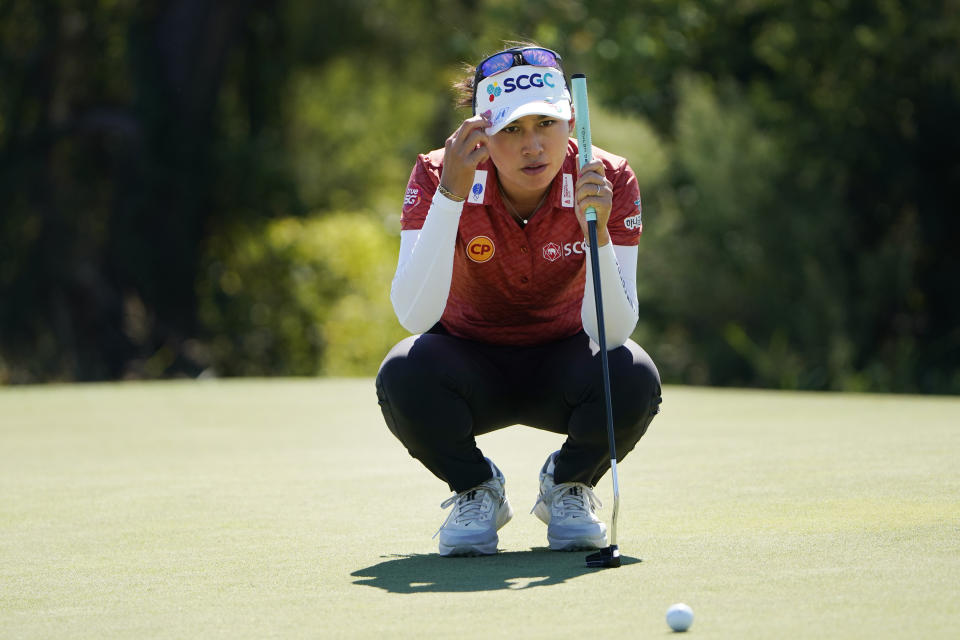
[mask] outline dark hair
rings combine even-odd
[[[461,63],[461,76],[452,85],[455,95],[455,106],[473,110],[473,99],[474,79],[477,67],[479,63],[492,55],[513,49],[531,47],[542,47],[544,46],[531,40],[523,41],[503,41],[503,48],[498,51],[482,56],[476,64],[467,62]]]

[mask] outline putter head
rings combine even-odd
[[[621,566],[621,559],[619,549],[617,545],[611,545],[608,547],[600,550],[587,556],[586,561],[586,566],[594,568],[616,568]]]

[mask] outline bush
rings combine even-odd
[[[398,254],[398,240],[381,225],[360,213],[346,212],[304,219],[285,218],[272,221],[259,228],[241,228],[213,239],[208,252],[205,271],[199,282],[200,316],[206,340],[209,364],[218,375],[372,375],[391,346],[406,334],[395,318],[389,300],[389,289]]]

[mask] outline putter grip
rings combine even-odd
[[[579,168],[592,160],[592,144],[586,83],[585,74],[572,74],[571,79],[571,84],[573,103],[575,115],[575,122],[578,146],[578,154]],[[596,220],[596,210],[592,207],[588,207],[585,212],[586,221]]]

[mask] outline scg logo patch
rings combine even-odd
[[[469,241],[466,247],[466,253],[468,258],[473,261],[479,263],[483,263],[490,260],[493,256],[495,252],[495,247],[491,239],[485,236],[478,236]]]
[[[576,254],[580,255],[585,253],[586,241],[579,241],[572,243],[564,243],[563,248],[563,253],[564,257],[568,257],[572,254]]]
[[[504,80],[504,89],[505,93],[510,93],[518,89],[523,91],[532,87],[540,87],[547,86],[552,88],[556,87],[553,81],[554,75],[548,72],[544,74],[536,73],[528,75],[524,74],[517,76],[517,78],[508,78]]]
[[[585,252],[586,241],[580,241],[563,243],[562,246],[554,242],[549,242],[543,246],[542,253],[544,259],[550,262],[554,262],[559,259],[568,257],[572,255],[583,255]]]

